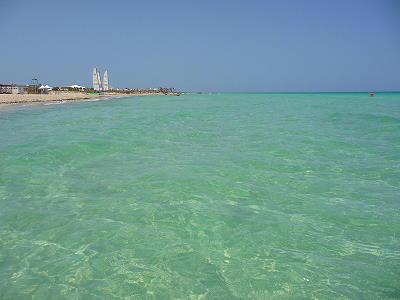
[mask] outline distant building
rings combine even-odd
[[[41,94],[48,94],[50,90],[51,91],[52,89],[53,88],[47,85],[41,85],[38,89]]]
[[[86,90],[86,87],[74,84],[75,85],[68,86],[68,88],[77,91],[75,90],[82,91]]]
[[[0,94],[24,94],[28,93],[28,86],[23,85],[9,84],[0,84]]]

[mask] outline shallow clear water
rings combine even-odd
[[[135,299],[234,299],[339,298],[400,298],[400,94],[379,94],[373,98],[365,94],[212,94],[175,97],[145,97],[56,105],[23,107],[0,112],[0,299],[110,299],[128,297]]]

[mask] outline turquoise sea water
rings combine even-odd
[[[394,299],[400,296],[400,94],[379,94],[373,98],[365,94],[219,94],[128,98],[105,101],[19,107],[0,112],[0,299],[338,299]]]

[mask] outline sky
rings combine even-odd
[[[29,83],[35,76],[41,83],[53,86],[77,84],[91,87],[91,74],[94,67],[109,71],[111,87],[173,87],[185,91],[238,92],[386,91],[400,91],[400,0],[246,0],[206,0],[198,1],[176,0],[115,0],[111,1],[73,0],[64,1],[54,0],[0,0],[0,82]]]

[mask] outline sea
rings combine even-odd
[[[8,107],[0,112],[0,299],[400,299],[400,93],[378,93],[373,98],[367,93],[306,93],[302,94],[246,93],[213,93],[176,96],[149,96],[49,105],[32,105]]]

